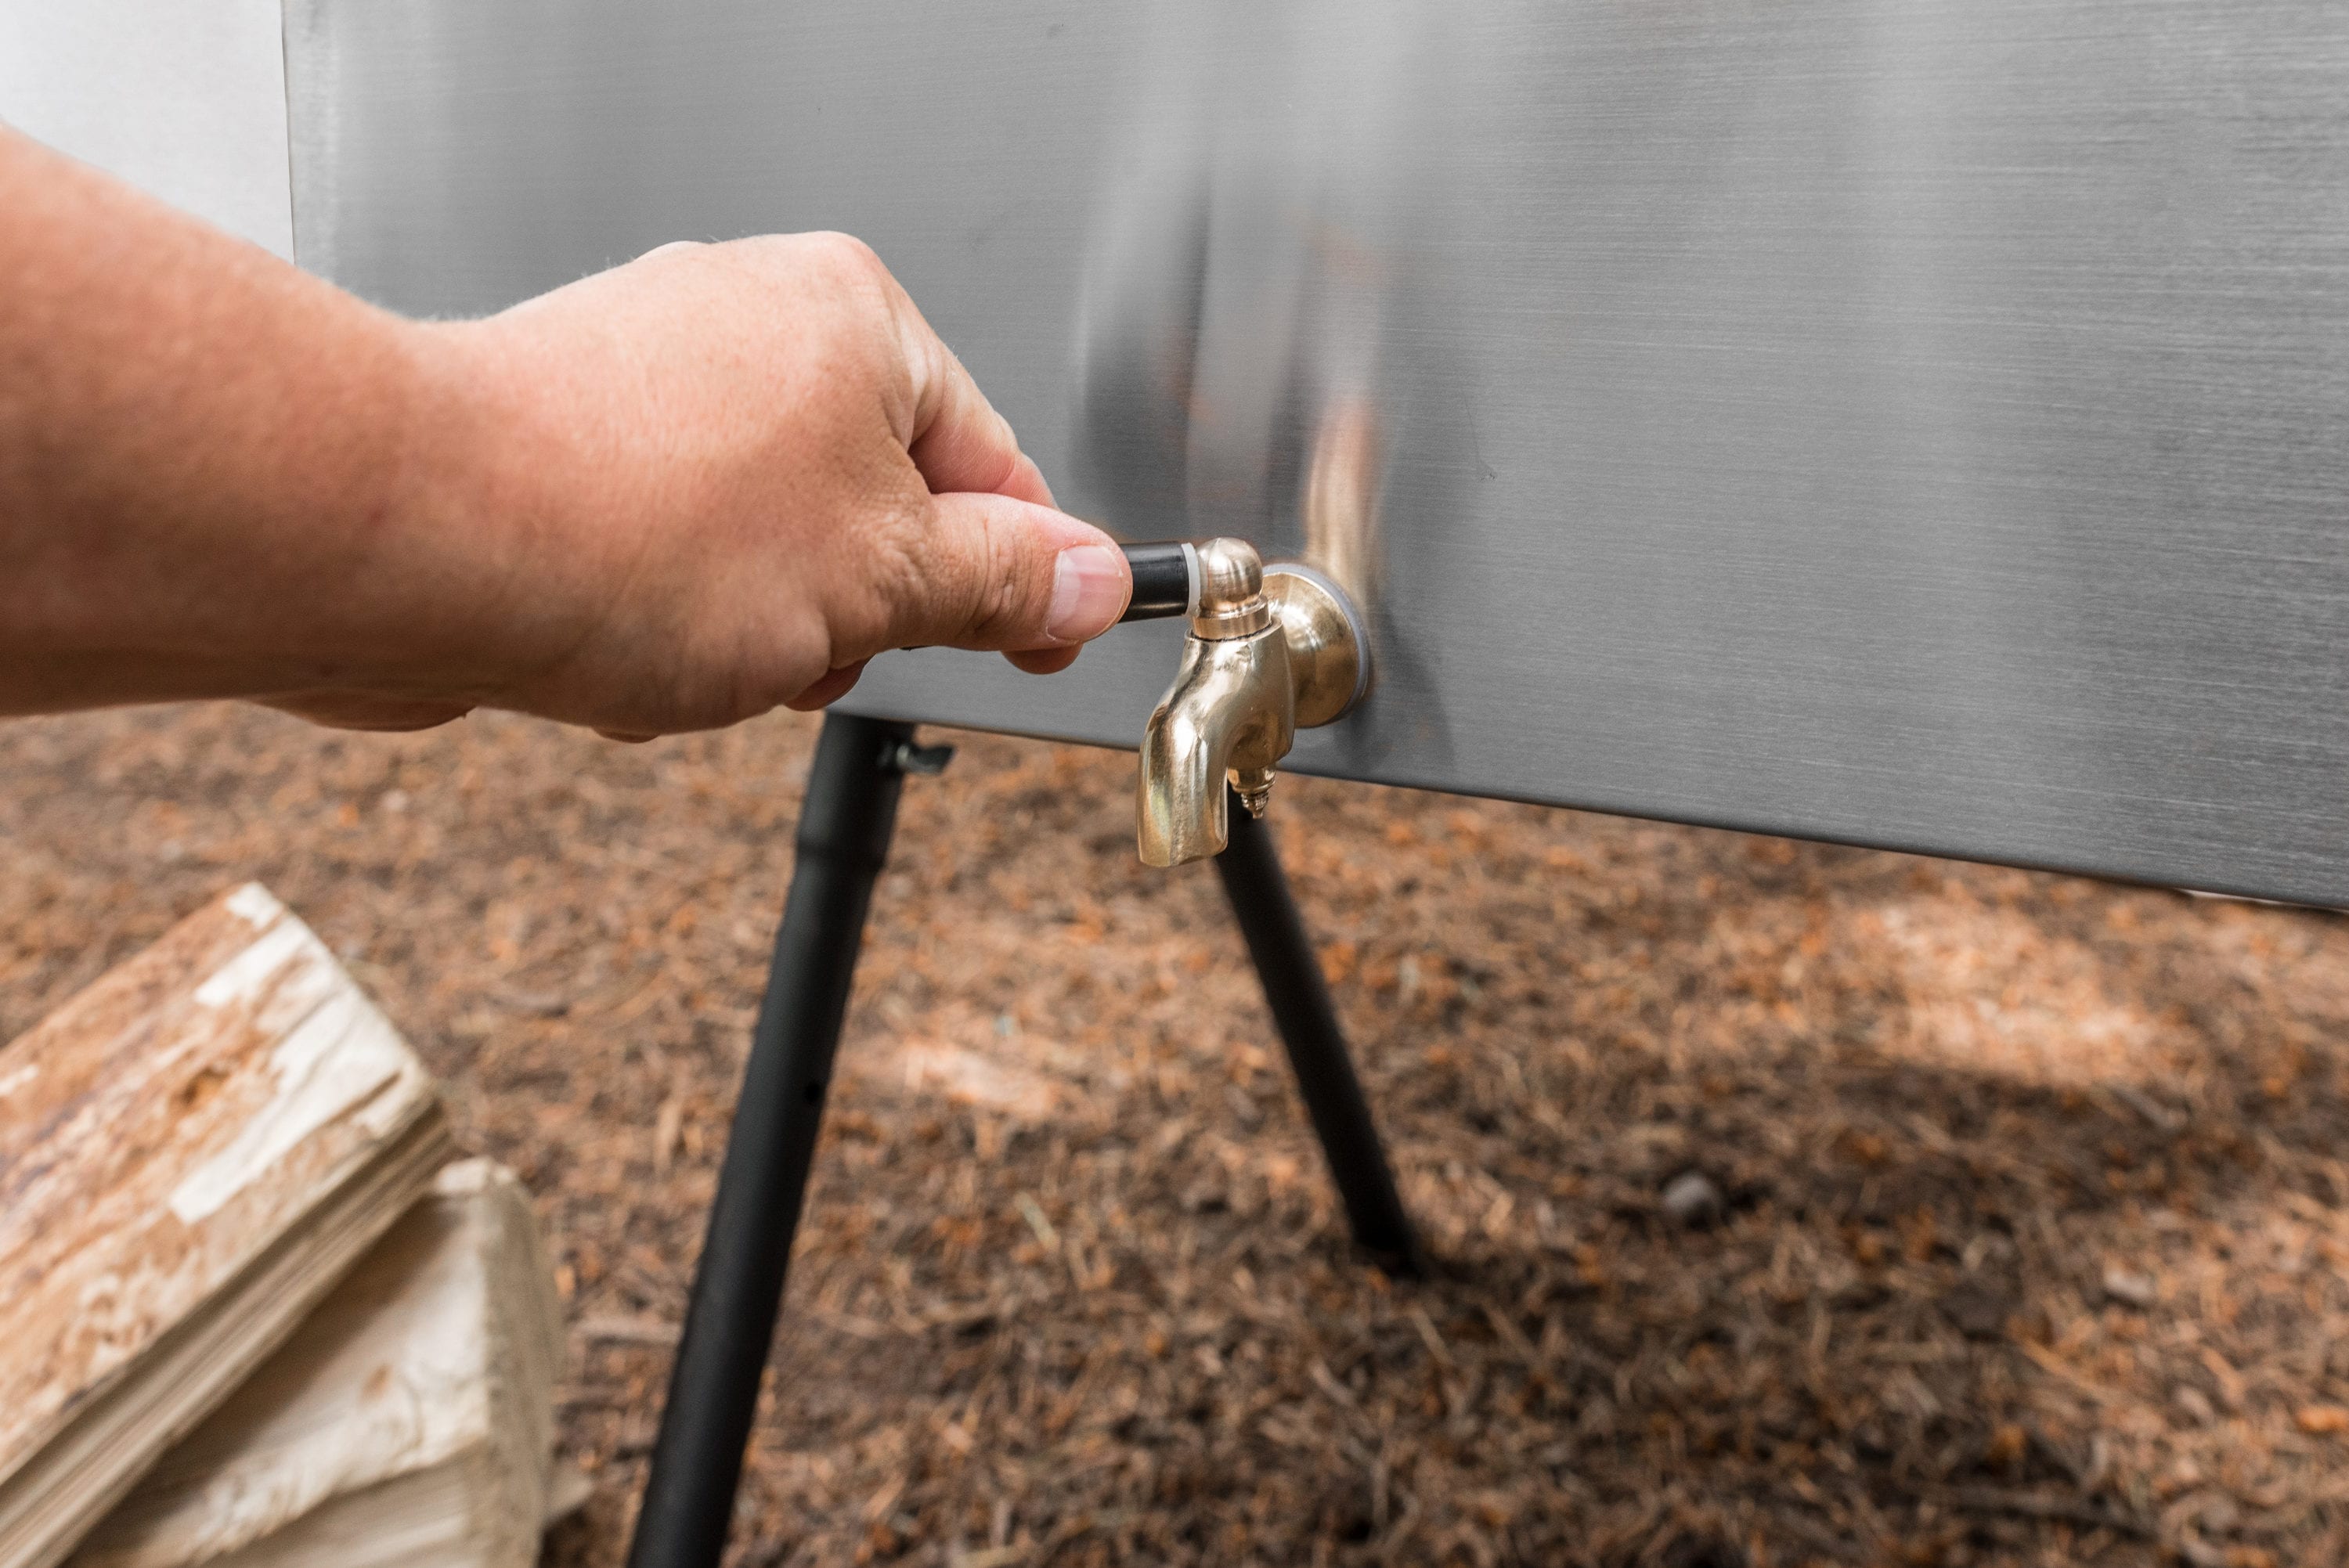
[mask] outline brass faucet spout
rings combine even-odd
[[[1367,653],[1359,624],[1339,590],[1319,575],[1293,566],[1265,570],[1253,547],[1242,541],[1221,538],[1189,547],[1191,628],[1176,678],[1150,717],[1143,740],[1137,791],[1138,845],[1143,862],[1161,868],[1214,856],[1226,848],[1228,829],[1226,780],[1230,779],[1250,813],[1261,816],[1278,765],[1290,748],[1298,727],[1329,723],[1352,706],[1367,685]]]
[[[1138,845],[1143,863],[1164,868],[1219,854],[1227,842],[1226,775],[1235,769],[1268,770],[1286,753],[1293,738],[1294,724],[1288,649],[1277,627],[1237,639],[1188,638],[1176,680],[1147,721],[1142,748],[1137,801]]]

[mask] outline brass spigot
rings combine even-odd
[[[1368,642],[1353,610],[1340,589],[1310,567],[1288,562],[1265,567],[1252,544],[1223,537],[1193,545],[1129,547],[1136,566],[1137,604],[1154,577],[1172,583],[1178,548],[1191,625],[1174,681],[1150,716],[1143,739],[1137,795],[1138,845],[1144,864],[1164,867],[1215,856],[1227,841],[1226,779],[1252,816],[1262,816],[1279,762],[1289,751],[1297,729],[1331,723],[1359,701],[1369,683]],[[1160,603],[1172,601],[1172,589],[1161,588]]]

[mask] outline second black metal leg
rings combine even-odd
[[[717,1568],[726,1543],[746,1445],[771,1341],[869,901],[889,846],[912,727],[834,714],[824,720],[797,830],[797,861],[673,1371],[628,1562],[631,1568]]]
[[[1379,1135],[1350,1057],[1319,963],[1292,898],[1266,826],[1247,814],[1235,797],[1229,802],[1229,845],[1216,861],[1286,1047],[1311,1121],[1323,1147],[1357,1242],[1392,1274],[1413,1276],[1423,1272],[1424,1257],[1397,1190]]]

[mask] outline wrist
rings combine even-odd
[[[395,556],[383,563],[387,626],[375,678],[388,692],[473,706],[501,703],[562,656],[576,637],[563,609],[578,569],[555,537],[565,507],[556,491],[577,466],[578,457],[536,408],[525,367],[517,366],[488,322],[401,323],[409,387],[387,514],[394,520]]]

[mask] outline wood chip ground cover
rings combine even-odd
[[[1439,1275],[1398,1286],[1355,1261],[1211,872],[1147,872],[1132,857],[1129,757],[962,737],[946,778],[911,783],[866,955],[737,1526],[737,1563],[1671,1564],[2184,1563],[2229,1568],[2349,1561],[2349,920],[2050,876],[1312,780],[1282,783],[1276,828]],[[193,707],[0,726],[0,1035],[12,1036],[225,885],[259,878],[322,933],[449,1085],[463,1140],[522,1171],[548,1225],[574,1333],[562,1440],[598,1489],[548,1554],[562,1568],[618,1564],[782,891],[813,723],[788,718],[636,748],[494,717],[411,738],[336,736],[249,709]]]

